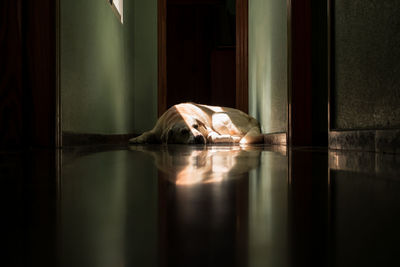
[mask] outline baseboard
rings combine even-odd
[[[272,133],[270,134],[264,134],[264,144],[271,145],[287,145],[287,137],[286,133]]]
[[[393,153],[400,153],[400,130],[396,129],[391,129],[389,130],[365,130],[343,131],[331,131],[329,134],[329,149],[347,150],[368,151],[374,152]]]
[[[62,132],[62,147],[76,146],[99,145],[127,145],[130,138],[138,136],[138,134],[109,134],[111,135],[103,134],[92,134],[84,133],[66,132]]]

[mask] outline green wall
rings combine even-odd
[[[145,1],[124,1],[124,24],[120,23],[106,0],[97,1],[93,0],[80,1],[76,0],[60,0],[61,4],[60,34],[61,38],[61,81],[62,125],[63,131],[83,133],[117,134],[130,133],[138,133],[151,128],[156,119],[157,65],[157,30],[157,0]]]
[[[134,116],[135,125],[134,132],[138,133],[152,129],[157,119],[157,63],[157,0],[134,0],[134,35],[129,36],[131,45],[133,44],[134,53],[135,83],[134,82],[135,94]]]
[[[260,121],[263,133],[286,132],[287,128],[287,14],[286,1],[276,0],[249,0],[249,113]]]

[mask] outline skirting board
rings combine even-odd
[[[287,137],[286,133],[272,133],[270,134],[264,134],[264,144],[269,145],[287,145]]]
[[[348,150],[369,151],[373,152],[394,153],[400,153],[400,130],[394,129],[396,130],[366,130],[344,131],[329,131],[329,149]]]
[[[74,146],[97,145],[118,145],[125,144],[127,145],[130,138],[138,136],[138,134],[113,134],[109,135],[105,134],[89,134],[83,133],[67,132],[63,132],[62,137],[62,147]]]

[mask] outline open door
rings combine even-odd
[[[183,102],[194,102],[213,105],[234,107],[247,112],[248,108],[247,25],[247,16],[248,0],[209,0],[205,1],[193,0],[182,1],[178,0],[158,0],[158,116],[162,114],[172,105]]]

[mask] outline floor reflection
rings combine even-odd
[[[163,177],[179,186],[212,183],[217,183],[238,177],[259,166],[261,150],[254,147],[228,146],[192,146],[170,145],[168,146],[131,146],[129,150],[143,152],[152,156],[158,169],[163,173]]]
[[[333,252],[332,261],[335,266],[400,266],[400,248],[399,244],[400,232],[399,228],[400,222],[400,157],[394,154],[366,153],[355,152],[351,153],[331,152],[329,156],[330,176],[330,208],[331,216],[329,232],[330,236],[330,245]]]
[[[259,167],[261,154],[261,149],[222,146],[187,148],[179,146],[173,147],[169,146],[162,152],[157,151],[151,153],[159,170],[159,226],[160,266],[247,266],[247,250],[246,246],[248,237],[248,183],[249,171]]]
[[[255,146],[251,147],[227,146],[154,146],[108,149],[78,148],[61,151],[0,152],[0,164],[2,208],[6,224],[2,229],[7,246],[4,266],[378,266],[400,266],[398,241],[400,237],[398,226],[400,222],[400,159],[399,155],[329,151],[322,149],[292,149]]]

